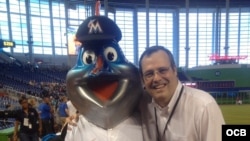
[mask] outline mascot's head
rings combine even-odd
[[[107,129],[112,128],[124,120],[133,113],[137,105],[143,90],[140,79],[138,68],[126,59],[118,43],[122,37],[122,33],[116,23],[107,17],[103,16],[93,16],[88,18],[80,25],[76,34],[77,40],[81,42],[82,46],[80,49],[77,60],[77,64],[68,72],[66,81],[67,85],[67,92],[70,99],[79,112],[85,116],[87,120],[103,128]]]

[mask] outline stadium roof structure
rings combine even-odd
[[[186,3],[188,2],[189,3],[189,7],[207,7],[214,8],[219,6],[221,7],[225,7],[227,1],[228,3],[229,1],[229,6],[232,7],[249,7],[250,5],[250,0],[99,0],[102,2],[107,2],[110,4],[114,3],[127,4],[144,4],[147,2],[151,5],[163,5],[176,6],[180,8],[182,7],[186,7]],[[68,0],[71,2],[94,2],[97,0]]]

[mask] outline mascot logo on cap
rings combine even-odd
[[[90,34],[100,32],[98,33],[102,33],[103,32],[98,21],[95,19],[96,20],[92,20],[88,23],[89,31],[88,33]]]

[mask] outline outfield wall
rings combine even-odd
[[[191,78],[191,81],[196,83],[197,84],[197,88],[204,90],[208,92],[216,99],[219,104],[236,104],[238,99],[240,99],[241,100],[243,104],[249,104],[250,102],[250,65],[238,64],[223,64],[225,65],[220,65],[202,66],[189,69],[184,71],[187,76]]]
[[[235,82],[235,86],[233,87],[242,88],[248,87],[250,90],[250,65],[236,64],[228,64],[224,65],[220,65],[202,66],[193,68],[186,70],[186,74],[195,80],[204,81],[233,81]]]

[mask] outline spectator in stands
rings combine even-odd
[[[19,102],[22,108],[21,110],[17,111],[15,125],[13,136],[13,140],[16,141],[18,140],[18,129],[19,131],[19,135],[20,141],[39,141],[39,135],[41,132],[42,131],[41,120],[40,120],[38,112],[33,108],[29,107],[27,98],[23,96],[23,97],[20,98]],[[20,129],[19,127],[20,125]]]
[[[43,98],[43,102],[40,104],[38,109],[39,111],[40,116],[42,123],[42,133],[41,135],[42,137],[48,134],[53,134],[55,133],[54,126],[54,115],[53,117],[54,112],[54,108],[51,106],[50,99],[49,95],[45,94],[44,94]]]
[[[223,116],[218,105],[212,96],[208,93],[197,89],[182,85],[177,76],[177,70],[172,53],[164,47],[160,46],[154,46],[146,49],[141,56],[139,63],[139,69],[143,82],[143,84],[147,93],[144,95],[141,107],[142,112],[142,122],[145,128],[143,128],[144,137],[144,141],[166,141],[164,140],[173,141],[184,141],[182,140],[191,141],[221,141],[222,135],[222,125],[225,124]]]

